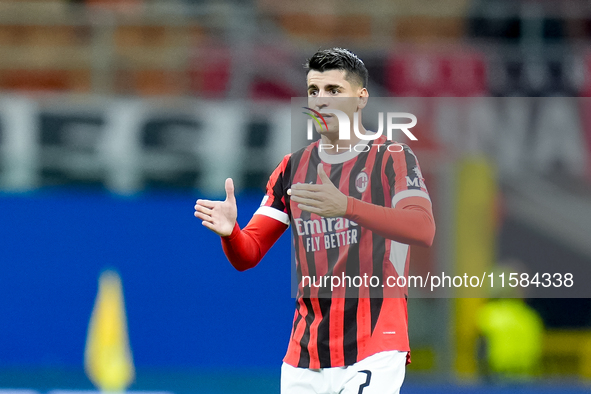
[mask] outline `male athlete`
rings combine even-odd
[[[353,121],[357,120],[359,135],[370,134],[361,123],[361,113],[368,100],[367,82],[368,72],[363,62],[348,50],[333,48],[315,53],[307,63],[307,88],[309,109],[322,112],[326,125],[316,128],[322,138],[299,151],[286,156],[270,176],[264,201],[242,231],[236,221],[237,209],[232,179],[227,179],[225,185],[227,197],[225,201],[198,200],[195,206],[195,215],[203,225],[221,236],[223,250],[234,267],[241,271],[254,267],[291,223],[299,282],[292,332],[281,373],[281,393],[286,394],[330,393],[353,394],[399,394],[409,356],[406,289],[397,296],[386,296],[388,287],[346,284],[328,292],[301,278],[314,278],[316,285],[329,276],[328,286],[336,278],[372,275],[381,279],[404,276],[408,274],[409,245],[431,246],[435,231],[430,199],[425,186],[417,159],[408,146],[388,141],[383,135],[374,140],[361,139],[353,131]],[[342,110],[351,120],[351,140],[340,140],[338,118],[330,114],[330,108]]]

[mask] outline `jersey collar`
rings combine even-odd
[[[321,160],[326,163],[331,164],[340,164],[352,159],[358,156],[362,151],[367,151],[367,148],[363,148],[371,141],[369,140],[360,140],[350,151],[348,150],[338,154],[329,154],[324,150],[320,150],[319,145],[317,145],[318,153]],[[320,143],[320,139],[318,143]]]

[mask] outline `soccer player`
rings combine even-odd
[[[281,393],[286,394],[331,393],[398,394],[405,375],[405,366],[410,360],[406,290],[397,296],[386,296],[387,287],[347,284],[327,293],[317,286],[323,279],[352,278],[370,274],[384,280],[388,277],[397,278],[408,274],[409,245],[431,246],[435,231],[431,203],[416,157],[407,145],[386,140],[385,135],[373,140],[361,139],[352,132],[350,140],[340,141],[337,117],[330,114],[331,109],[339,109],[349,117],[352,131],[354,119],[361,134],[370,134],[361,123],[361,113],[369,98],[367,87],[368,72],[363,62],[347,49],[334,48],[316,52],[306,64],[308,101],[310,109],[322,112],[326,125],[317,128],[321,139],[294,153],[287,155],[270,176],[262,203],[245,228],[241,229],[236,221],[237,209],[232,179],[226,179],[225,186],[227,196],[225,201],[197,200],[194,213],[204,226],[221,236],[222,247],[231,264],[240,271],[254,267],[291,223],[299,283],[292,332],[281,372]],[[314,280],[316,284],[304,283],[306,278]]]

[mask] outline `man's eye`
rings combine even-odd
[[[339,90],[337,89],[333,89],[332,91],[331,89],[331,94],[332,94],[334,95],[339,93]]]
[[[309,96],[315,96],[317,93],[317,91],[315,90],[313,91],[309,91]]]

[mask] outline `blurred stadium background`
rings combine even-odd
[[[0,1],[0,387],[26,393],[93,389],[83,369],[85,339],[100,272],[111,267],[122,276],[136,379],[130,389],[196,393],[278,393],[279,369],[291,327],[294,300],[290,298],[289,238],[284,236],[257,269],[237,274],[225,260],[217,237],[205,230],[192,215],[196,197],[223,197],[223,180],[230,175],[238,185],[239,223],[245,224],[258,205],[269,173],[289,149],[290,98],[304,95],[303,63],[316,49],[338,46],[349,48],[364,60],[370,72],[370,93],[376,97],[505,97],[478,118],[463,117],[463,109],[474,100],[446,99],[419,129],[419,142],[409,143],[420,159],[434,203],[439,232],[433,249],[413,251],[413,269],[420,273],[436,267],[456,273],[493,268],[500,260],[527,272],[575,270],[591,265],[591,101],[591,7],[587,1],[465,0],[283,1],[261,0],[158,0]],[[410,298],[409,305],[412,358],[403,392],[520,393],[584,392],[591,381],[591,299],[527,298],[544,325],[539,362],[529,378],[509,381],[485,373],[476,312],[487,300],[451,292],[447,298]]]

